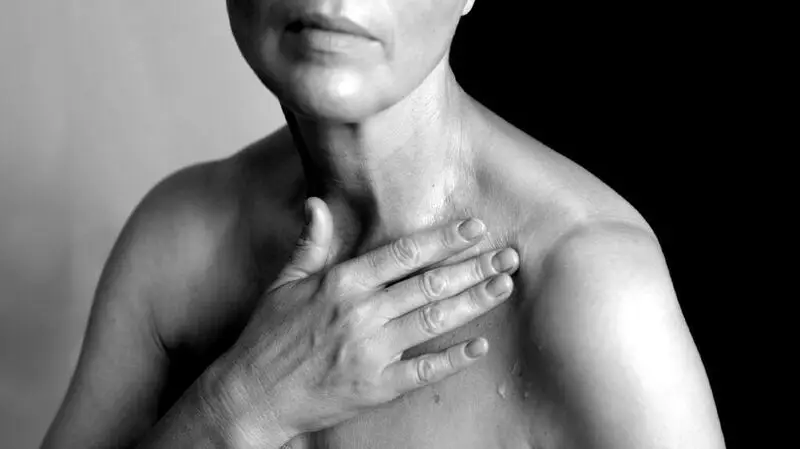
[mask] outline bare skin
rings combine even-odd
[[[484,357],[459,373],[321,430],[299,433],[284,443],[290,448],[573,448],[724,447],[713,400],[701,362],[681,314],[658,243],[647,223],[627,202],[586,171],[530,138],[475,102],[458,87],[446,62],[447,32],[452,33],[460,11],[468,11],[471,2],[415,0],[397,5],[398,22],[414,24],[416,8],[442,27],[420,26],[419,30],[440,29],[441,35],[427,36],[434,50],[424,56],[417,83],[410,74],[375,69],[366,76],[351,67],[320,59],[310,66],[291,65],[269,45],[254,51],[251,30],[237,35],[247,60],[287,107],[294,134],[282,129],[228,159],[186,169],[164,181],[146,197],[125,228],[104,272],[78,368],[66,399],[45,443],[46,447],[125,447],[152,436],[154,426],[163,434],[181,432],[163,419],[187,413],[185,392],[237,347],[266,287],[273,283],[290,258],[303,223],[303,200],[313,193],[329,206],[334,229],[327,257],[331,264],[342,263],[408,234],[463,218],[478,217],[486,224],[487,234],[476,246],[439,264],[445,266],[508,247],[520,255],[512,296],[483,316],[403,352],[405,361],[484,336],[491,348]],[[289,3],[268,1],[276,18]],[[393,61],[420,57],[397,50]],[[234,12],[232,24],[245,16]]]
[[[325,431],[298,436],[287,447],[338,448],[594,447],[583,420],[600,419],[626,395],[604,397],[585,412],[594,417],[569,412],[575,404],[567,401],[559,383],[559,365],[574,352],[593,351],[589,341],[599,335],[578,336],[576,342],[562,331],[587,332],[583,314],[570,315],[558,309],[561,293],[546,295],[546,276],[552,276],[560,248],[585,241],[589,252],[595,244],[608,252],[595,255],[611,258],[617,245],[630,245],[629,252],[641,252],[644,263],[658,268],[651,282],[670,286],[657,244],[647,225],[633,209],[592,176],[521,134],[514,133],[515,145],[502,165],[510,179],[495,174],[483,195],[463,208],[486,218],[489,235],[476,252],[507,247],[518,248],[524,265],[517,276],[515,293],[507,303],[469,325],[410,350],[405,357],[436,351],[481,335],[488,338],[492,350],[485,360],[459,375],[406,396],[395,403]],[[60,427],[93,425],[131,437],[156,422],[158,400],[164,410],[241,330],[256,297],[257,286],[272,282],[289,258],[302,225],[303,180],[300,160],[295,154],[286,127],[228,160],[189,168],[164,181],[149,197],[138,214],[141,221],[122,234],[138,241],[133,246],[148,257],[135,277],[124,280],[138,289],[145,281],[152,290],[140,310],[129,300],[108,301],[107,307],[133,308],[114,335],[97,322],[86,339],[92,343],[92,330],[114,340],[82,356],[83,375],[77,379],[66,402],[80,410],[62,412]],[[722,447],[720,431],[706,377],[671,290],[644,306],[669,319],[660,326],[658,337],[670,341],[670,358],[663,361],[670,371],[658,374],[684,384],[684,393],[646,403],[645,411],[656,413],[674,410],[672,431],[704,444],[695,447]],[[580,181],[557,203],[535,195],[543,186],[508,191],[507,183],[553,180],[555,175],[531,176],[531,170],[542,165],[580,174]],[[125,411],[121,403],[146,405],[129,423],[116,422]],[[590,307],[597,300],[587,295],[569,299],[578,303],[562,307]],[[88,368],[100,360],[112,363],[107,372],[90,372]],[[379,244],[374,240],[355,250],[339,250],[344,253],[363,253]],[[627,338],[654,339],[644,326]],[[139,342],[125,350],[125,357],[114,356],[125,340]],[[603,308],[631,307],[613,296]],[[103,278],[108,280],[118,268],[113,258]],[[254,240],[237,243],[231,229]],[[91,391],[104,392],[98,399],[80,398]],[[355,239],[341,232],[334,239],[343,243]],[[239,203],[249,205],[228,210],[216,207]],[[256,182],[234,187],[237,179],[252,179]],[[576,379],[576,390],[593,379]],[[104,319],[96,310],[92,321]],[[388,235],[379,228],[374,235]]]

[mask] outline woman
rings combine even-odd
[[[394,0],[372,1],[228,0],[232,29],[246,61],[285,107],[288,126],[229,159],[186,169],[165,180],[146,197],[126,226],[101,279],[81,359],[68,394],[46,440],[46,447],[132,446],[156,447],[429,448],[563,447],[622,448],[724,446],[704,369],[684,322],[656,238],[643,218],[625,201],[589,173],[519,131],[469,97],[456,83],[446,57],[457,23],[473,6],[470,0]],[[306,197],[310,220],[293,255]]]

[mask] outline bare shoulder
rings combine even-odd
[[[208,232],[221,231],[239,216],[249,196],[253,180],[257,178],[280,188],[281,175],[291,158],[287,151],[286,134],[283,128],[243,148],[228,158],[195,164],[181,169],[169,175],[150,190],[135,210],[131,220],[132,225],[141,225],[152,222],[164,225],[175,223],[187,226],[159,226],[155,230],[165,239],[193,238],[187,230],[200,231],[205,228]],[[277,195],[276,191],[266,191],[267,195]]]
[[[498,118],[493,125],[495,130],[491,158],[485,162],[483,176],[489,203],[503,205],[491,215],[504,215],[516,233],[521,259],[517,285],[522,318],[528,330],[526,355],[554,405],[563,411],[563,427],[581,443],[577,446],[604,448],[687,447],[708,448],[724,447],[715,407],[705,371],[684,319],[659,242],[648,223],[626,200],[588,171]]]
[[[485,156],[481,161],[478,175],[480,182],[489,187],[483,189],[490,203],[508,205],[519,212],[512,217],[522,225],[521,231],[542,235],[545,230],[550,242],[576,224],[600,220],[626,222],[651,232],[651,227],[636,209],[625,199],[604,182],[578,164],[525,133],[486,108],[481,107],[483,121],[488,127]]]
[[[530,342],[538,351],[540,365],[553,376],[555,372],[563,391],[562,406],[572,411],[569,426],[580,428],[586,441],[593,441],[596,447],[632,448],[653,447],[657,440],[664,447],[720,448],[724,445],[713,398],[703,366],[681,312],[663,255],[653,234],[647,229],[621,221],[595,221],[577,225],[563,234],[547,253],[541,266],[541,280],[536,290],[523,293],[529,301]]]
[[[221,160],[201,163],[180,169],[157,183],[143,198],[130,216],[121,233],[111,257],[109,268],[113,270],[117,262],[126,263],[125,272],[147,274],[146,278],[155,283],[174,278],[175,274],[186,275],[208,259],[215,243],[230,227],[234,226],[241,206],[234,166],[231,160]]]
[[[546,301],[545,307],[622,307],[621,311],[636,307],[657,308],[679,314],[677,302],[665,261],[656,237],[649,229],[626,221],[612,220],[592,220],[575,224],[556,239],[546,253],[538,268],[542,273],[541,284],[537,286],[539,301]],[[560,304],[548,304],[557,300]],[[573,306],[565,303],[574,301]]]
[[[231,187],[225,185],[223,173],[226,162],[207,162],[179,170],[162,180],[150,190],[138,204],[126,222],[105,265],[95,300],[95,309],[112,305],[116,307],[128,307],[134,304],[143,309],[151,307],[155,299],[170,290],[172,279],[183,278],[201,264],[203,258],[207,259],[217,235],[232,222],[235,215],[235,207],[230,200],[235,196]]]
[[[253,263],[249,214],[254,198],[252,194],[255,179],[277,183],[265,168],[279,166],[282,136],[279,130],[227,158],[197,164],[178,170],[161,181],[148,192],[133,212],[121,233],[106,267],[101,288],[115,290],[102,295],[122,300],[126,298],[142,302],[152,310],[153,321],[160,339],[168,346],[175,346],[187,338],[185,331],[192,328],[202,328],[208,324],[200,314],[187,314],[187,309],[221,312],[218,298],[224,295],[240,297],[252,288]],[[261,197],[276,196],[281,189],[268,187],[260,192]],[[229,302],[229,313],[240,313]],[[193,318],[200,322],[186,322]],[[261,224],[269,225],[268,219]],[[263,170],[256,175],[254,170]]]
[[[181,257],[185,256],[189,259],[195,259],[197,254],[184,254],[173,250],[194,247],[196,251],[202,251],[205,242],[214,241],[213,236],[224,230],[234,220],[239,206],[237,199],[237,189],[230,161],[213,161],[194,165],[180,169],[159,182],[148,192],[133,212],[122,233],[120,243],[143,251],[164,253],[166,258]]]
[[[269,137],[227,159],[197,164],[180,170],[165,178],[148,192],[128,219],[107,260],[95,296],[78,364],[65,399],[46,437],[43,447],[98,447],[112,440],[128,444],[156,421],[162,408],[170,406],[204,367],[240,330],[255,290],[250,274],[253,270],[247,244],[249,238],[244,212],[247,208],[247,160],[271,145]]]
[[[581,295],[564,294],[568,301],[622,302],[628,295],[638,297],[640,303],[649,302],[649,306],[675,310],[680,314],[665,260],[655,233],[642,215],[627,201],[602,181],[576,163],[563,156],[498,118],[494,156],[502,150],[502,162],[490,168],[501,181],[493,190],[519,211],[516,217],[521,258],[528,296],[539,302],[551,302],[557,295],[544,295],[545,290],[582,288]],[[654,294],[642,295],[648,289]],[[541,330],[548,324],[542,323]]]
[[[291,163],[286,147],[284,130],[280,129],[227,158],[195,164],[181,169],[168,176],[152,188],[135,209],[126,226],[120,239],[122,243],[133,243],[144,251],[162,253],[165,262],[180,259],[200,266],[215,252],[224,236],[242,231],[243,221],[252,202],[264,198],[278,198],[284,190],[286,177],[285,167]],[[254,198],[254,191],[259,188],[260,198]],[[168,265],[158,268],[169,270]],[[175,265],[185,268],[187,264]]]

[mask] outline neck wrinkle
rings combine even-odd
[[[381,227],[380,233],[404,234],[449,218],[457,206],[453,198],[462,187],[471,187],[473,153],[468,125],[471,98],[459,87],[448,65],[444,61],[420,87],[396,105],[360,123],[332,125],[301,120],[284,106],[284,112],[304,169],[308,196],[316,196],[337,204],[335,208],[359,223],[358,228],[367,231]]]

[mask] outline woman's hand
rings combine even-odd
[[[488,351],[487,340],[480,338],[451,347],[441,352],[401,361],[403,351],[460,326],[486,312],[510,296],[513,285],[510,275],[518,266],[518,255],[512,250],[493,251],[459,263],[430,270],[387,287],[394,282],[477,244],[484,232],[484,225],[475,219],[417,233],[330,268],[326,264],[333,226],[331,214],[323,200],[310,198],[306,205],[310,219],[291,261],[265,295],[236,344],[216,365],[213,387],[206,400],[229,411],[229,430],[239,446],[279,445],[300,434],[329,427],[415,389],[436,382],[469,366]]]

